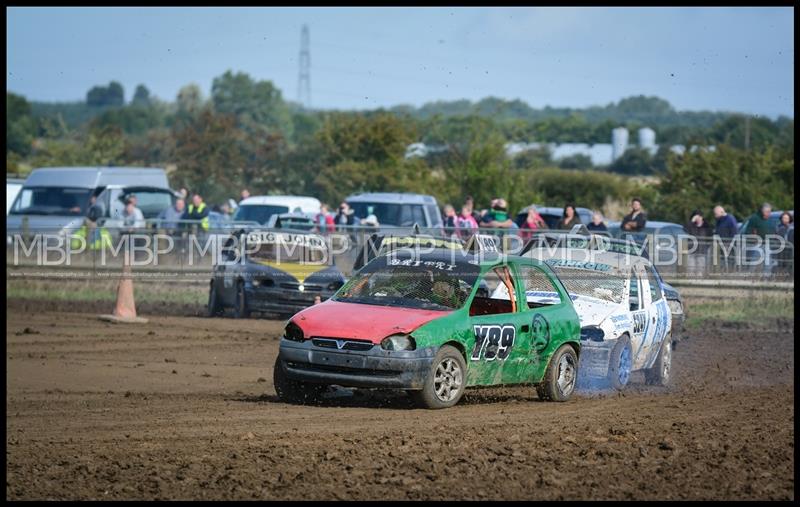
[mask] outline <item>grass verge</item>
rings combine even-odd
[[[794,319],[794,297],[792,293],[788,295],[766,295],[728,299],[713,300],[709,299],[700,299],[690,302],[686,310],[687,316],[686,325],[690,328],[696,328],[705,321],[710,319],[734,322],[752,322],[757,323],[768,319],[783,318]]]

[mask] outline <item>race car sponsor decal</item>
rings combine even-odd
[[[324,239],[321,236],[313,234],[301,234],[279,233],[268,231],[256,231],[250,232],[247,236],[247,243],[252,245],[259,244],[301,245],[307,247],[322,248],[326,247]]]
[[[551,337],[549,323],[542,314],[538,313],[534,315],[531,330],[531,340],[532,348],[538,352],[544,350],[549,344]]]
[[[456,264],[452,264],[442,261],[427,261],[408,259],[403,260],[391,257],[387,259],[387,266],[410,266],[417,267],[421,266],[446,271],[452,271],[456,266]]]
[[[501,325],[474,325],[473,329],[475,336],[475,344],[470,359],[474,361],[481,360],[481,354],[486,361],[501,360],[505,360],[509,355],[514,344],[516,332],[515,326],[508,324]]]
[[[549,265],[589,270],[605,272],[611,271],[612,267],[611,265],[601,263],[562,259],[548,259],[544,261]]]
[[[530,290],[525,292],[528,298],[535,298],[553,300],[554,304],[560,302],[560,297],[558,293],[555,292]],[[576,300],[579,296],[575,294],[568,294],[571,300]]]
[[[646,311],[644,310],[633,313],[633,322],[634,320],[633,331],[634,335],[638,336],[644,333],[647,320],[647,316]]]
[[[629,315],[625,314],[614,316],[613,315],[610,319],[614,326],[616,331],[630,327],[631,322]]]

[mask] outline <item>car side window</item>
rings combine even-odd
[[[653,270],[652,266],[647,266],[646,270],[650,288],[651,301],[654,303],[660,300],[663,296],[661,287],[657,279]]]
[[[514,280],[510,270],[507,266],[500,266],[488,271],[479,282],[479,287],[470,307],[469,316],[476,316],[510,313],[516,312],[516,298]]]
[[[520,266],[520,277],[521,281],[524,285],[524,290],[526,295],[527,305],[530,308],[534,308],[561,303],[559,292],[549,277],[540,269],[534,266]]]
[[[630,277],[630,311],[635,311],[641,309],[641,302],[639,286],[639,281],[636,273],[632,271]]]
[[[421,227],[427,227],[426,219],[424,213],[422,205],[416,205],[412,206],[412,210],[413,222],[417,224]]]

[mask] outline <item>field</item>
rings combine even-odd
[[[646,387],[638,376],[623,394],[583,392],[564,404],[539,402],[532,387],[470,390],[458,406],[441,412],[414,409],[404,394],[339,390],[320,406],[292,406],[277,401],[271,382],[282,321],[193,318],[200,305],[178,298],[159,307],[137,286],[140,310],[150,323],[131,327],[96,321],[96,314],[110,311],[110,302],[55,296],[47,301],[20,294],[7,300],[7,499],[735,499],[794,499],[794,326],[791,306],[775,302],[783,316],[738,321],[699,303],[697,315],[674,354],[674,385],[669,388]]]

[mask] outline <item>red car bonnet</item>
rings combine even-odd
[[[439,311],[338,302],[329,300],[323,303],[311,306],[295,315],[291,320],[302,328],[306,338],[314,337],[346,338],[372,341],[377,345],[385,338],[393,334],[412,332],[420,326],[432,320],[451,313],[451,311]]]

